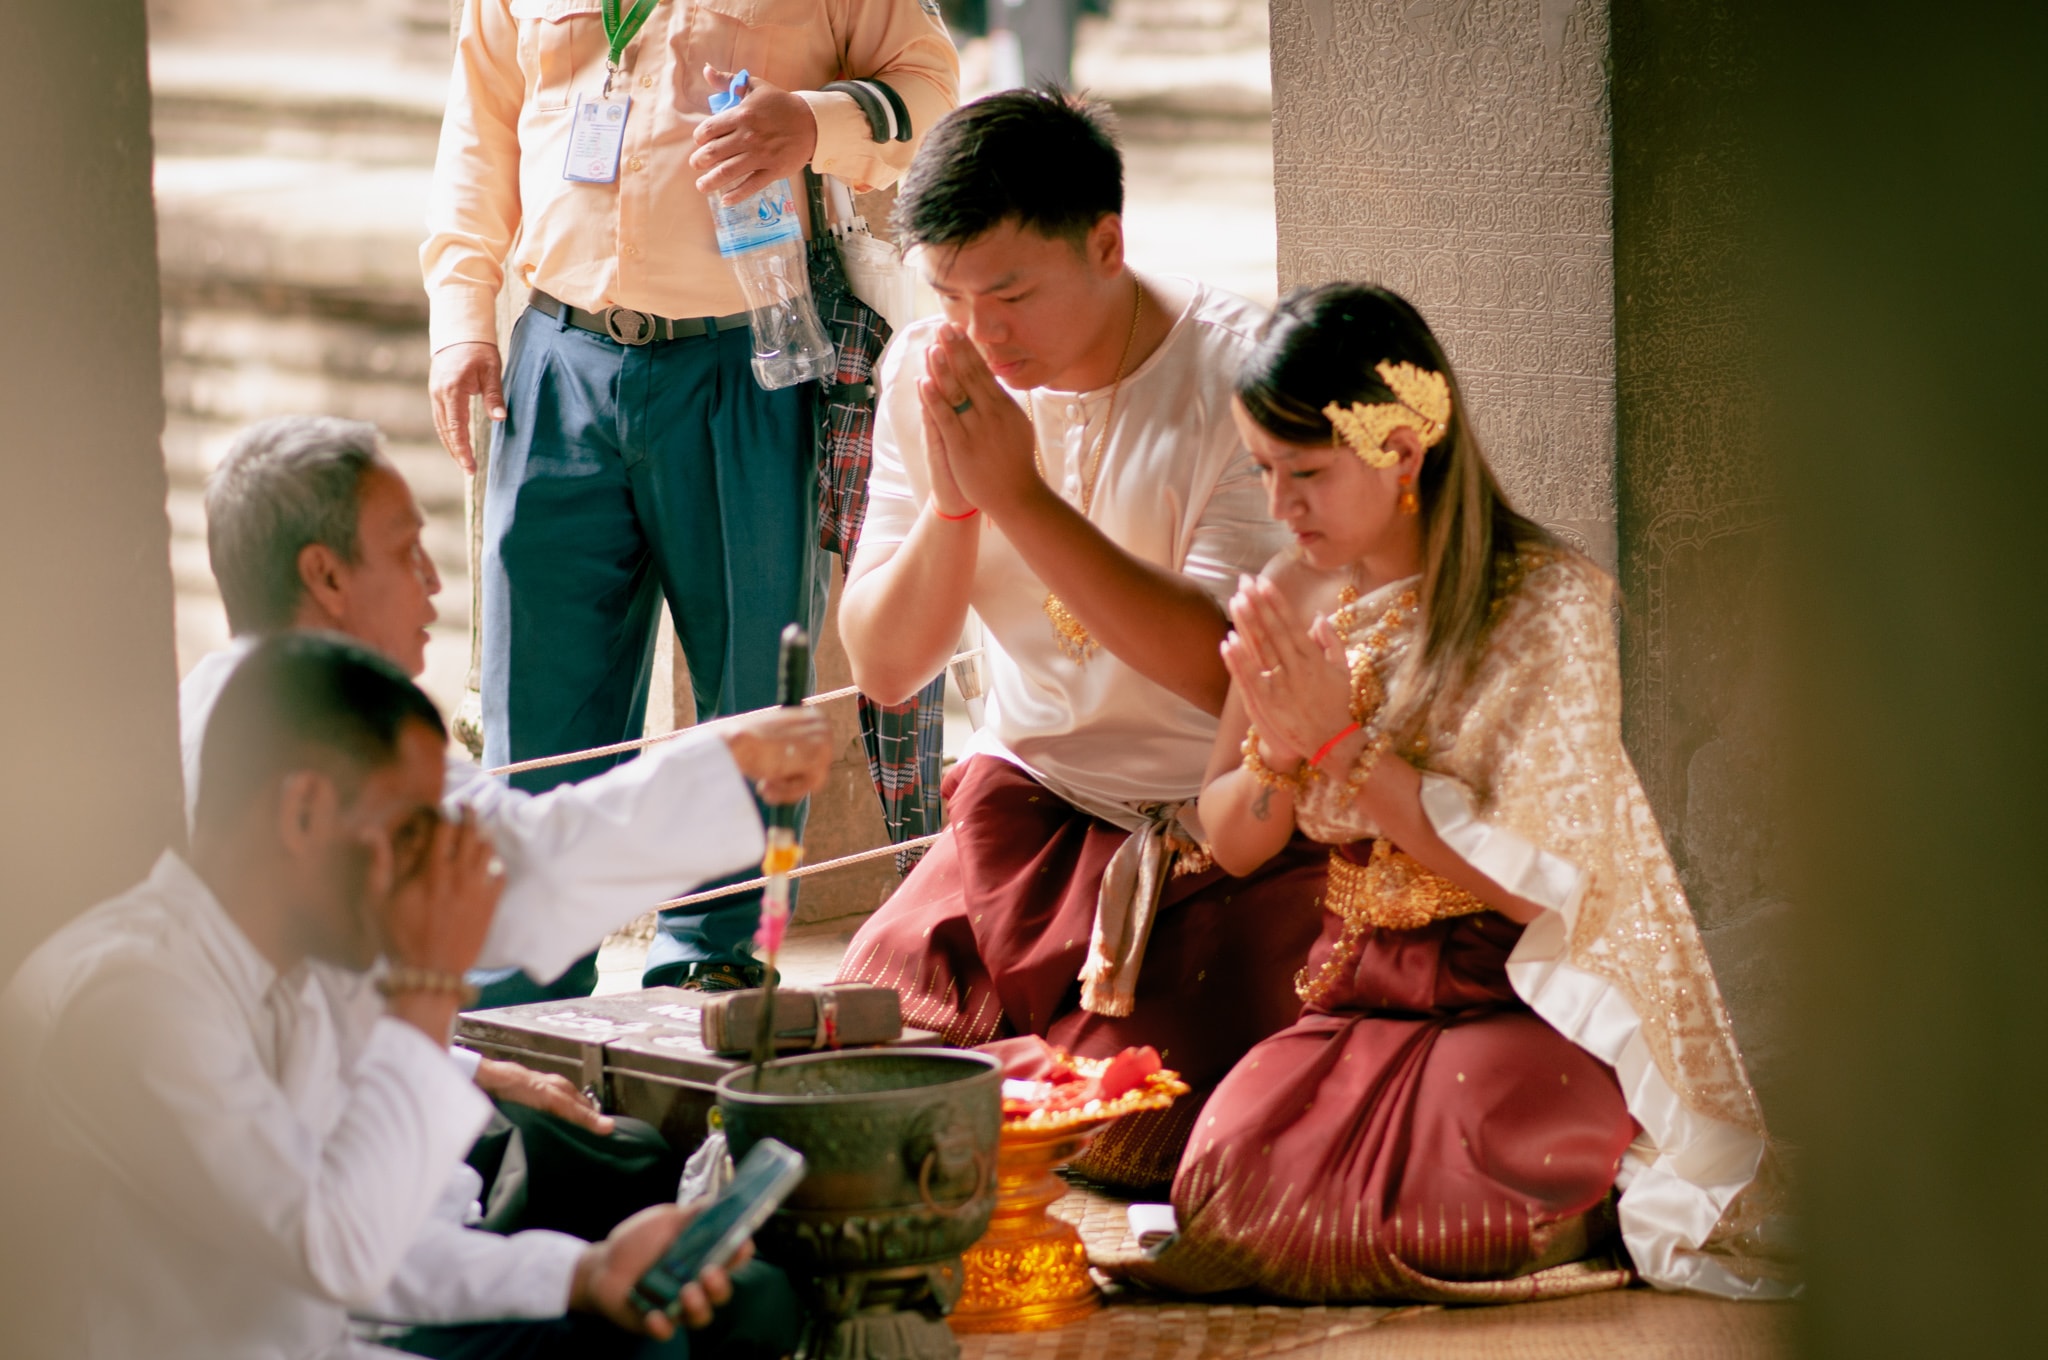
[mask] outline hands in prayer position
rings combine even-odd
[[[1258,736],[1267,767],[1280,770],[1294,768],[1351,723],[1351,674],[1343,643],[1329,619],[1320,613],[1304,625],[1296,609],[1272,581],[1241,574],[1238,590],[1227,606],[1234,628],[1221,645],[1221,653]]]
[[[961,329],[949,324],[942,326],[926,354],[926,374],[918,383],[926,455],[934,505],[947,518],[957,519],[981,508],[1001,519],[1004,509],[1045,488],[1037,470],[1032,422],[1016,400],[998,383],[983,357]]]
[[[585,1248],[571,1281],[570,1310],[597,1313],[629,1332],[664,1340],[674,1335],[675,1326],[664,1312],[642,1313],[631,1300],[633,1285],[659,1258],[702,1207],[661,1204],[647,1208],[622,1221],[604,1240]],[[694,1281],[685,1286],[680,1296],[682,1319],[693,1330],[709,1326],[713,1310],[731,1301],[732,1288],[728,1270],[745,1263],[754,1253],[750,1241],[742,1246],[727,1268],[707,1266]]]
[[[744,96],[737,105],[707,118],[694,131],[696,149],[689,158],[690,167],[700,173],[695,188],[704,194],[719,193],[724,204],[738,203],[776,180],[796,176],[815,155],[818,135],[817,123],[808,103],[796,94],[750,75]],[[705,65],[704,77],[718,90],[730,87],[734,74]]]
[[[453,820],[430,808],[407,823],[390,839],[376,833],[363,837],[369,854],[367,886],[382,954],[395,968],[460,979],[479,955],[502,891],[504,867],[477,823],[474,811],[465,807]],[[462,996],[453,991],[405,989],[388,997],[389,1012],[421,1029],[438,1044],[445,1044]]]

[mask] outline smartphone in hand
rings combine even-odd
[[[634,1304],[646,1313],[665,1312],[673,1319],[679,1316],[681,1290],[709,1266],[725,1266],[803,1179],[807,1163],[802,1155],[774,1138],[762,1138],[739,1163],[733,1181],[684,1228],[660,1259],[634,1284]]]

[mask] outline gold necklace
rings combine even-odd
[[[1090,516],[1094,494],[1129,357],[1142,311],[1143,296],[1142,285],[1133,275],[1134,301],[1132,317],[1102,428],[1096,440],[1083,476],[1079,509],[1085,519]],[[1101,647],[1085,627],[1057,595],[1049,592],[1041,606],[1052,627],[1059,650],[1076,665],[1085,665]],[[1037,443],[1032,402],[1027,394],[1025,409],[1033,424],[1034,464],[1042,480],[1049,482]]]

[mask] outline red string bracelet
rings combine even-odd
[[[955,515],[948,514],[933,504],[934,513],[941,519],[950,522],[961,522],[972,518],[980,513],[979,507],[972,507],[963,514]]]
[[[1321,763],[1340,742],[1350,735],[1362,730],[1362,724],[1354,721],[1326,741],[1309,760],[1310,766],[1320,768]]]

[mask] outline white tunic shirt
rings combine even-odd
[[[1236,372],[1264,313],[1245,299],[1187,280],[1148,280],[1156,295],[1184,302],[1167,337],[1122,383],[1092,499],[1090,518],[1120,548],[1152,564],[1182,573],[1222,602],[1233,592],[1239,572],[1258,572],[1284,542],[1284,530],[1270,518],[1257,468],[1238,436],[1229,411]],[[983,525],[970,603],[986,627],[989,683],[988,719],[967,750],[1008,759],[1082,805],[1186,800],[1199,792],[1217,720],[1102,650],[1080,664],[1063,655],[1044,607],[1048,591],[995,523]],[[905,541],[928,494],[915,380],[941,320],[933,317],[900,332],[884,355],[869,504],[860,542],[862,552]],[[1018,398],[1030,402],[1047,481],[1078,507],[1091,452],[1109,414],[1111,388],[1082,393],[1035,390]]]
[[[550,1231],[501,1236],[467,1228],[482,1183],[462,1159],[490,1110],[463,1070],[410,1026],[388,1019],[368,978],[315,964],[280,979],[182,859],[166,851],[147,882],[75,920],[36,951],[0,1000],[6,1082],[18,1082],[74,1192],[95,1259],[79,1275],[88,1294],[78,1309],[92,1357],[322,1357],[352,1354],[348,1312],[419,1323],[561,1315],[582,1242]],[[447,797],[476,809],[508,866],[508,880],[481,961],[551,976],[657,899],[759,860],[764,837],[749,789],[721,740],[711,733],[682,737],[595,779],[530,797],[451,757]],[[190,768],[215,699],[244,648],[205,658],[180,689]]]
[[[228,1360],[349,1354],[347,1309],[377,1306],[413,1256],[464,1238],[448,1261],[462,1277],[473,1245],[495,1254],[500,1284],[487,1306],[514,1316],[560,1314],[579,1243],[554,1232],[500,1238],[430,1221],[461,1189],[449,1176],[489,1114],[489,1102],[418,1029],[388,1017],[363,977],[312,964],[280,977],[180,857],[166,851],[145,883],[75,919],[32,954],[0,1002],[7,1037],[10,1088],[43,1118],[52,1174],[62,1178],[91,1252],[73,1272],[84,1293],[75,1306],[87,1356]]]

